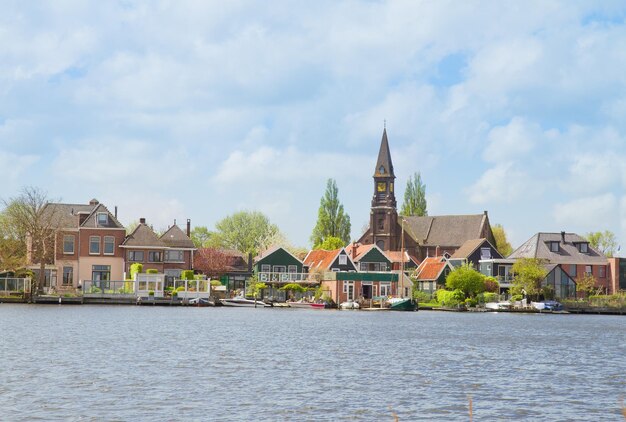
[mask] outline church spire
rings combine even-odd
[[[395,178],[395,176],[392,162],[389,147],[386,130],[385,126],[383,133],[379,152],[375,170],[374,177],[388,177]]]

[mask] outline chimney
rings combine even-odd
[[[177,221],[176,223],[176,219],[174,219],[174,225],[176,225]]]
[[[564,245],[565,243],[565,231],[561,231],[561,240]]]
[[[485,209],[483,213],[486,217],[488,215],[488,211],[486,210]]]
[[[142,218],[139,219],[139,223],[142,224],[146,224],[146,219],[142,217]]]
[[[187,219],[186,232],[187,236],[190,237],[191,227],[191,220],[189,219]]]
[[[253,259],[251,251],[249,254],[248,252],[248,272],[252,273],[253,267]]]
[[[352,259],[354,260],[356,257],[356,255],[358,244],[357,242],[353,242],[352,247]]]
[[[114,207],[114,216],[117,220],[118,214],[118,209],[117,205],[115,206]]]
[[[435,257],[438,257],[439,255],[439,246],[436,246],[435,253]]]

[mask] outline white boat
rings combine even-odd
[[[490,302],[485,304],[485,308],[488,309],[495,310],[510,309],[511,305],[509,301],[505,301],[503,302]]]
[[[294,301],[292,302],[288,302],[286,303],[290,306],[289,307],[297,308],[318,309],[324,309],[326,304],[322,303],[318,303],[302,301]]]
[[[237,296],[232,298],[220,299],[220,301],[224,306],[237,307],[271,307],[271,305],[259,300],[248,299],[242,296]]]
[[[353,301],[349,301],[345,302],[342,302],[339,306],[340,309],[346,310],[355,309],[359,309],[360,307],[358,303]]]

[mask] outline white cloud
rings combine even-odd
[[[476,204],[497,203],[509,203],[522,198],[530,198],[534,194],[538,193],[539,187],[533,183],[527,174],[511,162],[502,162],[487,171],[480,177],[478,181],[465,190],[471,202]]]
[[[579,228],[579,230],[591,231],[599,230],[606,227],[613,227],[617,222],[618,217],[617,213],[618,205],[618,201],[613,193],[606,193],[601,195],[579,198],[563,203],[558,203],[554,205],[553,213],[554,221],[564,227],[570,227]]]
[[[520,161],[533,149],[538,139],[542,136],[540,128],[537,124],[530,123],[519,117],[515,117],[505,126],[498,126],[493,128],[488,135],[489,144],[483,153],[483,157],[486,161],[498,163],[504,161],[509,161],[513,160]]]

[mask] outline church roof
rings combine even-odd
[[[413,216],[403,217],[405,230],[417,243],[423,246],[442,246],[461,247],[467,240],[474,239],[478,239],[483,237],[483,229],[486,223],[486,214],[478,214],[476,215],[455,215],[433,216]]]
[[[392,160],[391,159],[390,151],[387,136],[386,127],[383,132],[380,148],[376,165],[374,175],[374,177],[395,177]]]

